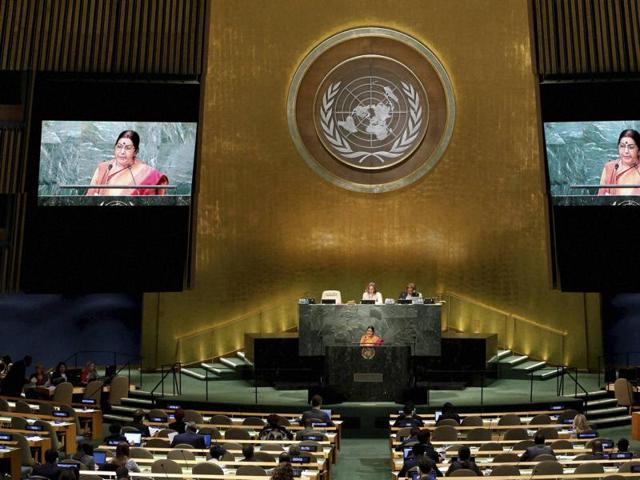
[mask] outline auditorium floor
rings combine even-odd
[[[218,403],[274,405],[306,406],[308,403],[306,390],[279,390],[269,387],[261,387],[255,390],[248,381],[240,380],[217,380],[208,382],[209,391],[206,399],[205,382],[183,375],[182,380],[182,399],[186,401],[206,401]],[[458,406],[519,404],[530,403],[530,380],[501,379],[482,389],[478,387],[470,387],[463,390],[433,390],[430,394],[430,405],[441,405],[448,400]],[[533,402],[553,402],[561,400],[556,391],[556,379],[533,382]],[[580,374],[579,383],[588,391],[599,390],[597,374]],[[160,378],[159,374],[151,373],[142,375],[142,390],[150,390],[157,384]],[[341,406],[373,407],[394,406],[392,402],[369,402],[365,403],[347,402]],[[565,385],[565,395],[574,393],[574,383],[567,378]],[[172,393],[171,380],[167,379],[165,386],[165,393]],[[136,382],[139,378],[137,374],[132,376],[132,381]]]

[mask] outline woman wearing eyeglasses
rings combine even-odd
[[[140,138],[137,132],[130,130],[125,130],[119,135],[114,148],[115,154],[113,159],[99,164],[90,183],[99,187],[88,189],[87,195],[94,196],[125,196],[148,195],[162,195],[166,194],[166,189],[154,188],[145,188],[145,186],[161,186],[169,183],[166,175],[136,158],[139,150]],[[101,185],[108,186],[108,188],[100,187]],[[120,186],[129,188],[116,188]],[[130,188],[134,187],[140,186],[140,188]]]
[[[640,137],[640,133],[633,129],[628,129],[621,132],[618,141],[618,159],[606,163],[603,170],[600,182],[601,185],[640,185],[639,155]],[[640,188],[600,188],[597,195],[640,195]]]

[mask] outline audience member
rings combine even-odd
[[[312,423],[317,422],[324,422],[332,426],[333,424],[330,417],[327,412],[322,411],[322,397],[319,395],[314,395],[311,400],[311,409],[304,412],[301,419],[301,424],[306,427],[310,427]]]
[[[201,449],[205,448],[204,439],[202,436],[197,434],[197,425],[191,421],[186,424],[185,432],[175,435],[171,443],[171,448],[173,448],[179,444],[187,444],[192,446],[197,449]]]
[[[118,467],[116,471],[116,476],[117,480],[126,480],[130,478],[129,474],[129,470],[125,467]]]
[[[429,429],[425,429],[420,431],[420,432],[417,436],[418,443],[425,446],[425,455],[436,464],[440,462],[441,460],[440,456],[433,446],[430,441],[431,433]]]
[[[415,406],[411,401],[403,406],[403,410],[397,418],[393,425],[395,427],[421,427],[424,423],[421,417],[416,414]]]
[[[50,381],[51,385],[56,386],[61,383],[68,381],[67,372],[67,366],[65,362],[59,362],[52,373]]]
[[[302,455],[300,454],[302,453],[299,445],[297,444],[293,444],[289,446],[288,453],[290,457]]]
[[[127,442],[127,440],[124,436],[121,431],[121,425],[118,423],[112,423],[109,427],[109,431],[110,435],[106,436],[104,439],[104,444],[110,445],[117,444],[121,442]]]
[[[471,461],[471,455],[470,450],[468,446],[461,446],[458,450],[458,456],[457,460],[453,461],[450,466],[445,475],[445,476],[449,476],[457,470],[463,469],[467,469],[475,472],[479,476],[483,476],[480,470],[475,463],[476,462]]]
[[[145,414],[143,410],[139,409],[134,412],[133,417],[133,421],[128,424],[128,426],[131,426],[137,429],[141,433],[143,438],[151,437],[148,425],[144,425],[143,419]]]
[[[11,357],[8,355],[4,355],[0,360],[0,379],[4,378],[8,372],[10,368],[12,363],[11,361]]]
[[[139,473],[140,469],[137,464],[134,460],[130,458],[130,448],[129,444],[125,442],[122,442],[117,445],[115,455],[110,463],[118,467],[125,467],[130,472]]]
[[[78,446],[77,452],[73,454],[72,459],[80,461],[88,470],[95,470],[95,461],[93,455],[93,446],[89,443],[85,442]]]
[[[400,446],[396,448],[397,451],[401,451],[404,447],[414,445],[412,444],[418,443],[417,435],[419,434],[421,430],[419,426],[413,426],[415,427],[411,427],[409,435],[400,445]]]
[[[26,378],[26,368],[30,366],[33,358],[29,355],[26,355],[23,359],[19,360],[12,364],[2,381],[1,391],[3,395],[16,397],[21,396],[24,385],[28,382]]]
[[[273,471],[271,478],[273,480],[294,480],[293,470],[291,464],[290,455],[286,453],[282,453],[279,457],[279,465]]]
[[[432,462],[425,454],[426,449],[424,445],[418,443],[412,446],[412,450],[409,456],[405,459],[402,467],[398,475],[398,479],[406,476],[408,471],[409,470],[417,466],[421,461],[425,461]]]
[[[184,421],[184,411],[181,407],[175,411],[174,416],[174,421],[168,425],[168,428],[176,431],[180,434],[185,433],[186,425]]]
[[[60,474],[62,470],[57,464],[58,458],[58,452],[52,449],[48,449],[45,453],[45,464],[38,464],[33,467],[32,475],[35,475],[45,477],[51,480],[58,480]]]
[[[242,448],[243,459],[241,460],[244,462],[255,462],[256,460],[254,454],[254,449],[253,445],[249,444],[245,444]]]
[[[452,403],[448,402],[443,404],[442,411],[441,415],[435,425],[439,425],[443,420],[447,419],[451,419],[455,420],[459,425],[460,421],[460,417],[456,411]]]
[[[435,480],[437,475],[436,471],[433,467],[431,462],[425,461],[421,461],[418,465],[419,470],[420,474],[420,480]]]
[[[267,417],[267,425],[259,432],[258,437],[261,440],[289,440],[293,439],[293,435],[286,427],[279,425],[279,415],[272,414]]]
[[[617,448],[618,452],[628,452],[629,446],[629,440],[625,438],[620,438],[617,443]]]
[[[553,450],[550,446],[545,445],[545,438],[543,434],[539,432],[537,432],[534,437],[535,444],[527,448],[520,458],[520,461],[526,462],[527,461],[533,461],[538,455],[545,454],[549,454],[555,456],[555,452]]]
[[[214,445],[210,448],[209,453],[209,461],[216,463],[220,461],[226,452],[226,450],[220,445]]]
[[[572,427],[576,434],[576,435],[584,432],[591,431],[591,428],[589,424],[585,415],[583,414],[579,414],[574,417]]]
[[[605,459],[605,454],[604,456],[602,441],[598,439],[596,439],[591,442],[591,460],[598,460]]]

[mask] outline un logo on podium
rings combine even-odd
[[[445,69],[433,53],[423,44],[403,33],[381,28],[361,28],[340,33],[326,40],[312,50],[296,71],[290,87],[288,101],[288,118],[291,135],[299,152],[310,167],[328,181],[347,189],[364,192],[383,192],[400,188],[419,179],[434,166],[447,147],[452,132],[455,115],[455,103],[451,83]]]

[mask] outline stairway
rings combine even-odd
[[[121,405],[116,405],[112,406],[109,412],[103,415],[103,419],[108,422],[114,422],[127,423],[133,421],[133,413],[139,409],[146,413],[155,406],[155,402],[150,392],[148,392],[141,390],[133,390],[129,392],[129,397],[123,398],[121,400]]]
[[[236,379],[249,378],[253,370],[253,365],[245,357],[243,352],[236,352],[235,354],[220,358],[217,362],[202,362],[194,366],[186,367],[182,367],[182,373],[190,377],[200,381],[232,380]]]
[[[554,378],[559,375],[558,368],[547,365],[544,361],[535,360],[525,355],[514,354],[511,350],[498,350],[497,354],[488,362],[498,365],[498,377],[508,379],[529,379],[532,374],[534,380],[542,381]]]
[[[593,392],[578,394],[578,397],[583,399],[588,396],[586,407],[586,415],[589,423],[593,429],[605,428],[623,425],[629,425],[631,422],[631,418],[626,407],[618,407],[616,399],[608,392],[604,390],[599,390]]]

